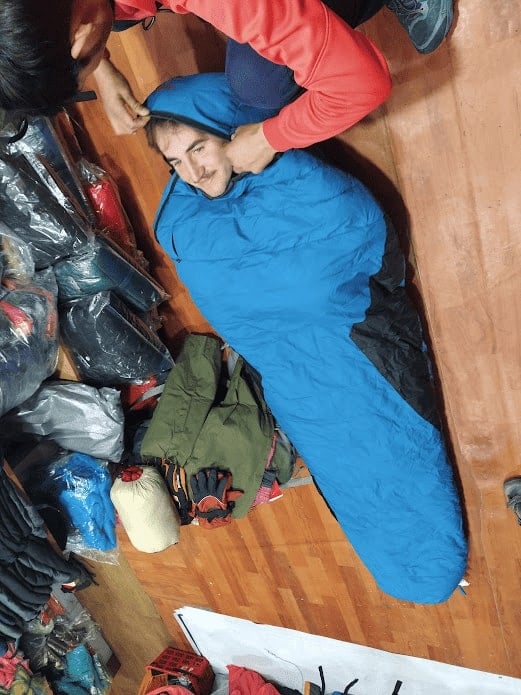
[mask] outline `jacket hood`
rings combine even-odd
[[[261,109],[244,105],[234,96],[229,87],[224,73],[202,73],[188,76],[171,78],[156,89],[147,99],[145,103],[150,110],[152,116],[169,120],[175,120],[225,139],[229,139],[238,126],[249,123],[257,123],[276,114],[276,110]]]

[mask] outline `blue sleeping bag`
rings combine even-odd
[[[172,259],[195,304],[224,339],[260,372],[267,403],[305,461],[321,493],[358,554],[382,590],[399,599],[421,603],[439,603],[450,597],[466,570],[467,549],[458,494],[438,421],[429,362],[418,315],[404,288],[404,259],[391,224],[369,192],[358,180],[304,151],[287,151],[258,175],[236,175],[224,195],[212,199],[174,175],[165,190],[155,221],[156,238]],[[238,124],[255,120],[252,110],[243,112],[230,95],[222,75],[212,74],[173,79],[154,92],[146,104],[165,118],[169,113],[199,129],[229,135]]]

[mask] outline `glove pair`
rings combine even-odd
[[[235,500],[243,493],[238,490],[231,490],[232,474],[227,471],[222,471],[215,468],[200,469],[197,474],[191,476],[190,481],[193,494],[192,496],[196,509],[195,513],[200,525],[210,529],[225,525],[231,522],[231,514],[235,504]]]

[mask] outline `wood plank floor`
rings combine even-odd
[[[414,605],[392,599],[378,590],[312,486],[287,490],[282,499],[213,534],[195,527],[182,527],[180,544],[154,556],[134,551],[120,530],[124,561],[121,568],[100,568],[103,585],[83,592],[124,666],[112,689],[116,695],[136,693],[142,665],[150,658],[150,644],[160,649],[168,640],[184,644],[172,611],[186,604],[411,655],[521,677],[521,529],[506,506],[501,485],[508,476],[521,475],[521,303],[521,194],[520,43],[521,1],[457,2],[455,25],[448,41],[431,56],[421,56],[408,44],[394,16],[386,9],[362,28],[382,48],[390,64],[395,89],[386,104],[347,133],[326,144],[332,158],[347,164],[369,185],[398,222],[404,243],[408,245],[415,284],[421,296],[439,376],[470,537],[469,587],[438,607]],[[150,236],[150,225],[167,173],[161,159],[148,149],[143,135],[115,138],[98,104],[86,102],[78,111],[82,143],[93,158],[115,176],[144,250],[158,279],[168,288],[173,297],[165,312],[165,333],[174,351],[183,332],[207,327]],[[163,15],[148,33],[136,28],[111,38],[112,59],[126,72],[141,98],[168,76],[222,68],[222,40],[197,18]],[[110,574],[133,574],[129,581],[145,590],[144,607],[150,596],[166,627],[121,603],[95,599],[105,591],[118,592]],[[131,591],[131,606],[139,603]]]

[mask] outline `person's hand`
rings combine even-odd
[[[261,122],[239,126],[232,137],[231,142],[225,145],[225,152],[236,173],[251,172],[256,174],[262,172],[265,167],[272,161],[276,153],[267,141],[264,135]]]
[[[132,134],[145,125],[149,119],[149,110],[138,101],[133,94],[129,84],[123,74],[118,71],[108,59],[104,58],[94,73],[100,97],[105,111],[114,131],[117,135]]]

